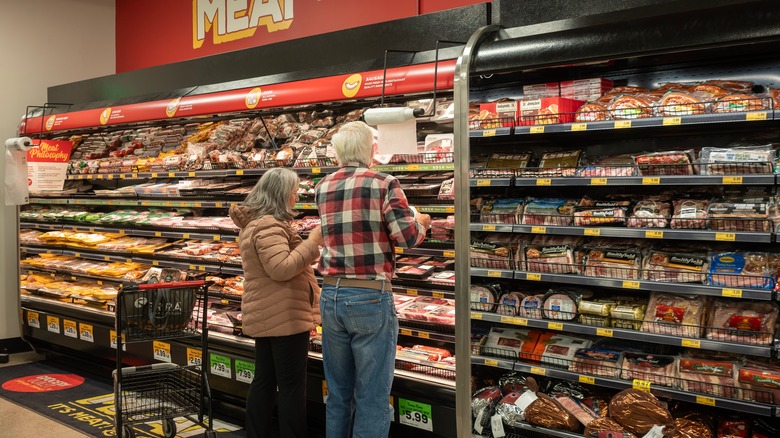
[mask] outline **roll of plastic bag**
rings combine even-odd
[[[6,139],[5,162],[5,205],[9,206],[29,204],[27,153],[34,145],[31,139],[27,137],[20,137]]]

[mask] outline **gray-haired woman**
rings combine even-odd
[[[255,376],[248,393],[246,407],[246,428],[248,437],[271,437],[273,428],[272,415],[277,386],[279,426],[282,437],[306,437],[306,406],[305,389],[309,334],[310,330],[320,323],[319,306],[319,288],[311,266],[318,257],[322,236],[319,227],[311,231],[305,242],[290,226],[299,183],[297,174],[286,168],[275,168],[266,172],[246,198],[244,204],[230,208],[230,216],[240,229],[239,244],[245,279],[242,301],[243,333],[255,339]]]

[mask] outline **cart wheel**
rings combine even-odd
[[[135,432],[132,426],[127,425],[123,425],[122,429],[123,433],[122,434],[122,438],[134,438],[135,436]]]
[[[164,437],[169,438],[173,438],[176,436],[177,430],[176,422],[171,418],[167,418],[162,420],[162,425],[163,433]]]

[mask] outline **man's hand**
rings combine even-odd
[[[426,232],[429,228],[430,230],[431,219],[430,215],[426,214],[417,214],[416,218],[414,219],[422,225],[423,225],[424,229]]]
[[[324,242],[322,234],[321,226],[317,225],[314,229],[310,230],[308,235],[307,240],[311,240],[319,246],[323,246],[323,242]]]

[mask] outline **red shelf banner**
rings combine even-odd
[[[85,128],[115,125],[225,113],[336,101],[379,97],[382,93],[383,70],[372,71],[226,91],[165,100],[57,114],[48,116],[43,120],[39,117],[29,118],[20,127],[21,135],[29,135],[43,133]],[[433,91],[434,82],[434,63],[388,69],[385,84],[385,96]],[[450,90],[454,85],[455,60],[439,61],[437,89]]]

